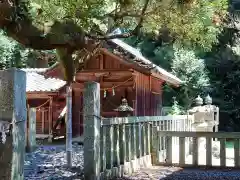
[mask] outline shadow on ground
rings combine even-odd
[[[226,170],[220,169],[216,170],[200,169],[196,169],[188,168],[190,169],[185,168],[187,169],[183,169],[177,172],[173,172],[173,173],[163,178],[160,179],[167,180],[186,180],[208,180],[240,180],[240,170],[236,170],[224,169]]]
[[[224,169],[201,169],[185,168],[185,169],[170,167],[154,167],[150,169],[143,169],[139,171],[128,177],[120,178],[117,180],[160,180],[158,179],[165,180],[240,180],[240,169],[238,170]]]

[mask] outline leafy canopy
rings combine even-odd
[[[141,13],[143,7],[147,4],[142,23],[141,33],[152,33],[159,36],[162,35],[167,36],[171,39],[175,40],[182,44],[193,46],[199,46],[209,50],[212,44],[217,42],[217,36],[221,30],[221,24],[227,13],[228,4],[226,0],[215,0],[213,1],[197,0],[120,0],[57,0],[30,0],[29,9],[35,23],[39,23],[56,21],[72,20],[88,32],[100,33],[105,33],[117,27],[122,27],[129,30],[134,28],[138,23],[141,16],[143,16]]]
[[[25,67],[27,66],[27,62],[29,57],[30,52],[31,51],[26,49],[15,41],[4,35],[3,32],[0,32],[0,69],[6,69],[12,67],[19,67],[17,68]]]
[[[0,31],[0,70],[7,69],[13,67],[20,68],[33,67],[37,67],[37,59],[40,58],[45,58],[49,54],[54,54],[54,52],[50,51],[49,53],[48,51],[42,52],[31,49],[26,48],[22,45],[10,38],[6,36],[3,32],[4,31]],[[49,65],[53,64],[56,60],[51,58],[47,58],[49,59]],[[40,54],[44,52],[44,55]],[[50,61],[51,59],[53,62]]]
[[[64,68],[65,79],[69,82],[73,81],[74,69],[74,64],[72,56],[76,51],[93,52],[102,41],[113,38],[125,38],[133,35],[138,36],[142,34],[149,34],[155,39],[161,39],[162,44],[177,42],[178,44],[190,47],[199,47],[205,50],[209,50],[213,44],[217,42],[217,37],[220,32],[227,13],[228,0],[216,0],[212,1],[198,0],[101,0],[26,0],[3,0],[3,5],[0,6],[0,28],[4,29],[8,36],[12,37],[20,43],[30,48],[40,50],[57,50],[58,57]],[[125,33],[116,35],[108,34],[117,28],[125,29]]]

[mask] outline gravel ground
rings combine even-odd
[[[70,170],[65,166],[66,164],[66,159],[65,146],[63,145],[57,145],[52,146],[40,146],[35,152],[31,153],[26,153],[25,162],[24,168],[25,180],[67,180],[78,179],[82,176],[83,168],[83,147],[79,145],[73,145],[73,166]]]
[[[236,171],[236,170],[228,170],[223,171],[217,170],[208,170],[190,169],[185,169],[181,171],[173,174],[165,178],[162,179],[167,180],[191,180],[189,179],[196,180],[240,180],[240,170]]]
[[[240,180],[240,169],[239,171],[233,170],[221,170],[223,171],[218,170],[190,169],[184,169],[173,167],[163,167],[157,166],[159,167],[154,167],[150,169],[142,169],[131,176],[130,177],[120,178],[117,180],[160,180],[158,179],[167,180]]]
[[[41,146],[34,152],[26,154],[24,170],[25,176],[24,180],[78,180],[82,179],[83,171],[83,146],[74,144],[73,147],[73,167],[70,169],[66,168],[66,160],[65,145]],[[229,180],[240,180],[240,171],[228,170],[211,170],[189,169],[183,169],[175,167],[165,167],[155,166],[150,169],[141,169],[140,171],[136,172],[130,176],[123,178],[119,178],[119,180],[157,180],[161,179],[166,180]]]

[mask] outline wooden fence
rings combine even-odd
[[[240,154],[239,147],[240,133],[230,132],[188,132],[166,131],[162,131],[156,128],[153,131],[154,136],[153,145],[153,151],[152,151],[154,158],[155,164],[160,165],[165,165],[167,166],[172,165],[184,167],[195,167],[199,166],[212,167],[233,167],[240,168]],[[213,142],[213,138],[217,138],[220,142],[219,163],[216,159],[213,163],[213,148],[212,144]],[[186,150],[186,138],[193,138],[192,143],[193,149],[191,157],[188,161],[186,158],[187,157]],[[162,137],[166,137],[166,152],[166,156],[164,160],[160,158],[161,149],[159,148],[163,142],[160,141]],[[231,153],[226,153],[226,139],[230,138],[234,140],[234,149],[232,149],[232,153],[230,148],[229,151]],[[205,148],[205,154],[199,151],[199,140],[205,140],[206,147]],[[235,154],[231,164],[231,157],[227,166],[226,161],[226,154]],[[173,140],[174,136],[179,139],[179,147],[173,145]],[[174,154],[178,154],[178,157],[173,158]],[[173,162],[177,160],[179,162]],[[175,150],[177,152],[172,152]]]
[[[181,129],[183,131],[191,131],[192,129],[191,125],[193,120],[193,116],[168,116],[146,117],[136,117],[112,118],[102,119],[100,116],[100,88],[98,83],[89,82],[85,84],[84,99],[84,106],[83,110],[84,118],[84,173],[85,179],[97,179],[101,178],[106,180],[111,178],[124,176],[122,175],[126,173],[129,174],[141,167],[152,166],[152,157],[151,157],[154,135],[153,128],[158,128],[165,131],[172,131]]]
[[[164,131],[182,129],[182,131],[191,130],[190,121],[192,120],[192,116],[184,116],[164,116],[142,117],[111,118],[107,119],[103,119],[100,128],[100,154],[101,160],[100,158],[101,177],[108,179],[112,177],[120,177],[124,174],[130,174],[135,171],[142,167],[148,167],[152,165],[151,155],[151,151],[153,135],[153,128],[156,127]],[[174,140],[173,144],[178,144],[178,142]],[[162,147],[163,150],[166,147]]]

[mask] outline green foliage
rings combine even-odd
[[[190,107],[193,101],[198,94],[205,94],[206,91],[209,91],[209,81],[207,72],[205,66],[204,60],[197,57],[194,50],[183,48],[182,45],[176,44],[160,44],[158,40],[154,40],[149,36],[138,38],[130,38],[126,40],[129,44],[137,47],[141,49],[142,54],[149,58],[151,61],[169,71],[171,71],[178,77],[185,82],[180,88],[173,88],[167,85],[164,86],[164,93],[163,106],[172,106],[172,97],[176,97],[176,100],[180,103],[178,104],[182,106],[186,109]]]
[[[239,39],[237,36],[236,31],[230,28],[226,28],[222,34],[219,38],[220,42],[225,42],[213,47],[212,51],[206,54],[205,55],[207,70],[208,68],[211,87],[211,92],[213,99],[213,103],[219,106],[220,110],[220,128],[224,129],[227,127],[232,127],[236,131],[240,131],[240,124],[239,120],[240,114],[240,104],[239,100],[240,92],[240,57],[238,53],[239,43]]]
[[[188,50],[184,49],[176,49],[175,47],[174,57],[172,61],[172,67],[171,67],[174,74],[182,80],[184,81],[184,84],[179,88],[178,89],[170,87],[166,84],[165,89],[164,103],[167,103],[173,95],[176,96],[176,100],[180,103],[180,105],[187,109],[192,105],[193,101],[198,94],[205,94],[205,92],[209,90],[209,81],[205,66],[204,60],[198,58],[193,51]]]
[[[80,0],[50,0],[52,1],[46,0],[30,0],[30,6],[29,8],[32,13],[33,20],[38,23],[40,23],[58,20],[56,21],[63,21],[68,19],[72,19],[80,26],[89,31],[93,27],[96,25],[100,26],[100,29],[106,30],[107,26],[106,25],[106,20],[103,20],[103,16],[107,13],[113,11],[115,6],[114,1],[110,0],[97,0],[99,1],[91,0],[84,1]]]
[[[26,67],[27,65],[27,60],[29,52],[23,47],[15,41],[9,38],[2,33],[0,33],[0,69],[6,69],[12,67]]]
[[[226,0],[219,0],[211,1],[197,0],[179,1],[167,0],[163,1],[155,0],[150,0],[143,21],[142,33],[154,34],[154,36],[163,37],[168,41],[177,41],[178,44],[182,44],[188,46],[200,47],[206,50],[209,50],[213,44],[217,42],[217,36],[221,31],[223,18],[227,15],[228,1]],[[115,0],[90,0],[86,1],[78,0],[29,0],[30,4],[29,8],[31,16],[32,16],[36,23],[43,23],[47,21],[63,21],[69,19],[73,20],[86,31],[94,30],[95,32],[100,30],[106,32],[110,27],[123,27],[126,29],[132,29],[137,25],[141,11],[146,1],[132,0],[125,0],[121,1]],[[107,15],[111,13],[112,15],[119,14],[115,16],[111,22]],[[212,21],[218,16],[219,22],[217,23]],[[128,14],[122,18],[121,14]]]
[[[181,106],[178,105],[180,104],[176,101],[175,97],[173,98],[174,100],[173,104],[169,113],[169,115],[180,115],[185,111],[183,111]]]
[[[155,63],[175,73],[180,78],[186,82],[179,88],[173,88],[167,85],[164,86],[164,93],[163,106],[172,106],[172,112],[179,112],[179,109],[184,110],[188,109],[198,94],[205,96],[208,92],[213,98],[213,104],[219,106],[220,110],[220,130],[226,130],[228,126],[236,131],[240,131],[240,104],[239,100],[240,94],[240,67],[239,30],[233,28],[225,27],[217,37],[207,33],[203,36],[210,39],[215,39],[216,44],[211,48],[209,52],[203,52],[207,50],[201,46],[191,46],[191,43],[184,40],[187,43],[179,43],[179,41],[175,41],[175,44],[170,41],[165,40],[165,36],[155,39],[152,37],[151,33],[142,35],[142,36],[130,38],[126,41],[130,44],[140,48],[143,54]],[[206,45],[210,48],[211,44],[208,39]],[[175,101],[172,105],[172,97],[176,97]],[[218,1],[212,1],[210,2],[218,3]],[[185,109],[177,108],[182,106]],[[229,24],[228,20],[225,24]],[[196,38],[199,34],[197,32]],[[217,28],[214,25],[213,28]]]
[[[194,52],[189,50],[181,49],[176,49],[174,54],[174,58],[172,64],[172,69],[173,73],[186,83],[188,86],[192,86],[192,88],[196,90],[199,89],[209,86],[209,82],[206,73],[204,60],[200,59],[196,57]]]
[[[28,49],[23,46],[5,35],[4,34],[3,32],[0,32],[0,68],[1,70],[6,69],[13,67],[20,68],[30,67],[34,67],[35,66],[35,62],[39,55],[38,51],[32,50],[33,49]],[[55,53],[51,51],[47,53]],[[52,63],[54,62],[49,62]]]
[[[183,5],[173,4],[171,5],[167,3],[172,3],[172,1],[164,1],[160,5],[159,10],[147,17],[148,22],[145,27],[152,27],[148,29],[152,29],[157,30],[165,27],[161,33],[166,37],[166,28],[170,29],[169,34],[177,37],[176,40],[178,44],[182,44],[185,46],[196,47],[200,46],[206,50],[210,50],[212,44],[217,42],[217,36],[221,30],[221,26],[217,24],[213,23],[214,17],[216,17],[216,13],[219,13],[220,17],[224,16],[227,12],[228,5],[227,1],[223,0],[209,1],[187,1],[192,3]]]

